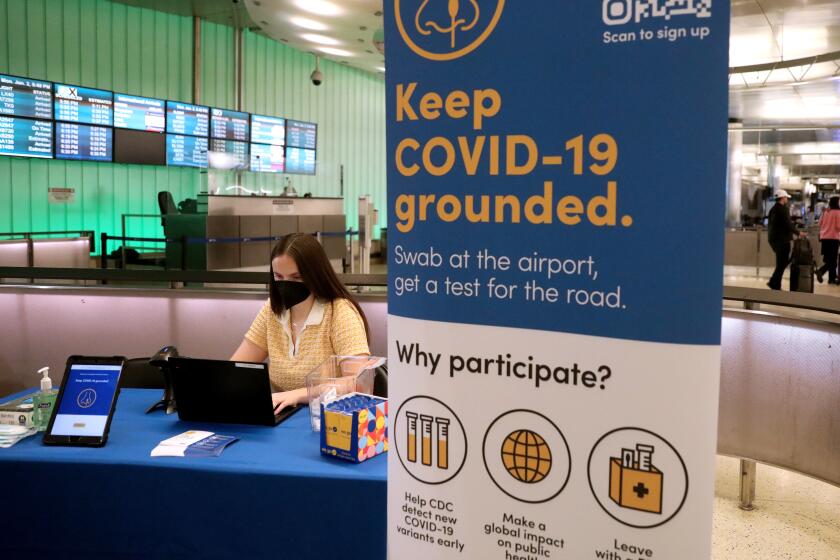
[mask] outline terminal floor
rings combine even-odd
[[[773,268],[762,268],[758,269],[758,275],[755,267],[725,266],[723,279],[724,285],[741,287],[767,289],[767,284],[773,271]],[[840,285],[829,285],[827,281],[827,273],[822,284],[815,281],[815,293],[825,295],[833,295],[840,296]],[[787,290],[789,286],[789,268],[785,273],[782,284],[783,289]]]
[[[835,560],[840,558],[840,488],[791,472],[761,464],[757,465],[757,477],[755,511],[744,511],[739,508],[739,460],[719,455],[717,462],[712,560]]]

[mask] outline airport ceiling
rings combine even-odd
[[[839,139],[836,128],[840,128],[840,0],[732,0],[732,21],[730,47],[730,117],[741,120],[746,128],[810,128],[812,140]],[[117,0],[123,3],[183,15],[197,15],[210,21],[254,30],[301,50],[374,73],[384,72],[384,59],[377,44],[382,26],[382,0]]]

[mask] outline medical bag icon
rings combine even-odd
[[[635,450],[623,448],[620,458],[610,457],[610,475],[609,494],[611,499],[621,507],[657,514],[662,514],[663,473],[653,465],[652,459],[655,446],[641,444],[637,444]]]

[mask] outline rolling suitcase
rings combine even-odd
[[[813,293],[814,289],[815,262],[812,248],[807,238],[799,238],[794,241],[792,255],[790,271],[790,291]]]

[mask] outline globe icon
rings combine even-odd
[[[552,465],[552,458],[551,451],[543,437],[532,431],[523,429],[514,431],[508,435],[502,443],[501,454],[503,463],[508,473],[516,480],[528,484],[540,482],[548,475]]]

